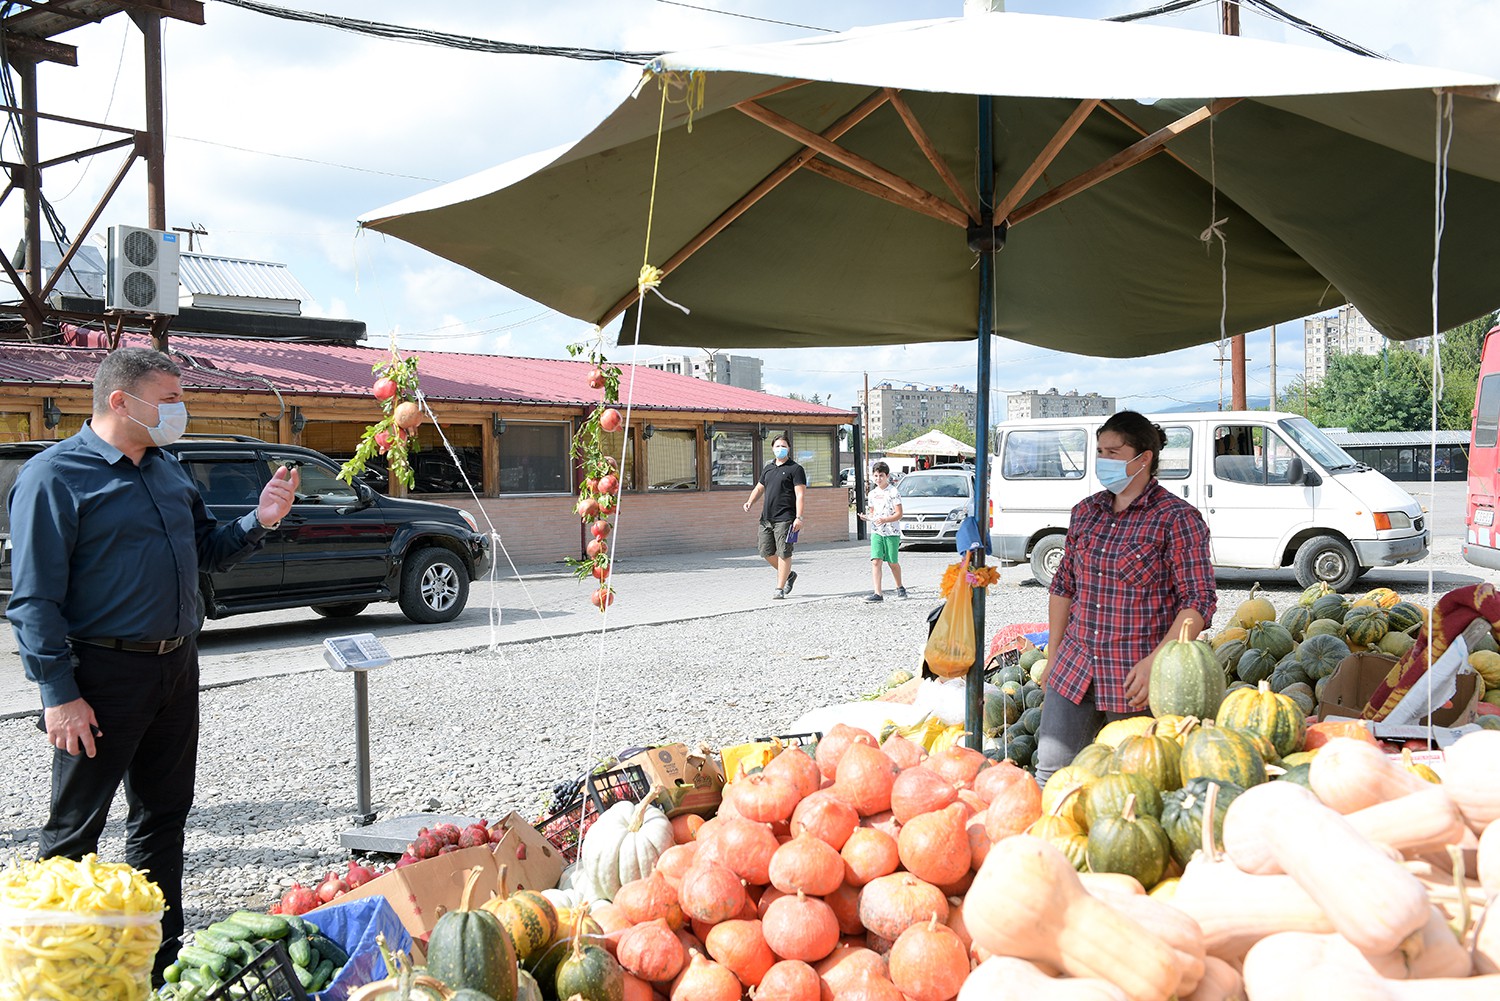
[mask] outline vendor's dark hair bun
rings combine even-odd
[[[1126,410],[1115,413],[1096,431],[1096,436],[1111,432],[1118,435],[1138,453],[1150,451],[1152,456],[1150,473],[1154,476],[1158,471],[1161,452],[1165,446],[1167,439],[1164,431],[1138,412]]]

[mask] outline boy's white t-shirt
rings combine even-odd
[[[883,488],[875,487],[868,492],[867,496],[874,518],[888,518],[892,516],[900,502],[898,489],[893,485]],[[896,536],[900,534],[900,525],[897,520],[883,523],[871,521],[871,529],[874,534],[884,536]]]

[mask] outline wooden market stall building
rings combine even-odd
[[[623,507],[630,524],[619,540],[622,554],[737,549],[753,544],[753,520],[741,510],[778,433],[787,433],[810,482],[803,542],[847,541],[847,492],[836,482],[842,432],[856,417],[851,412],[649,369],[625,367],[621,395],[634,381],[631,422],[608,442],[611,452],[625,455]],[[451,451],[428,422],[422,425],[412,495],[488,515],[516,563],[548,563],[576,554],[583,544],[581,523],[572,510],[577,474],[570,447],[574,431],[593,409],[601,393],[586,386],[587,362],[420,351],[420,383]],[[182,368],[192,433],[237,434],[310,447],[342,462],[380,411],[370,392],[372,367],[388,357],[387,350],[336,339],[317,342],[193,334],[184,315],[170,341],[170,352]],[[0,440],[59,439],[76,432],[90,413],[93,376],[108,347],[106,330],[63,323],[55,343],[0,342]],[[350,323],[297,317],[280,319],[281,325]],[[401,484],[387,477],[386,489],[406,494]],[[126,333],[125,343],[149,343]]]

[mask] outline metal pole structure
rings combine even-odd
[[[854,478],[854,494],[853,503],[857,513],[862,512],[865,506],[866,486],[864,471],[868,453],[862,446],[862,426],[857,422],[852,430]],[[864,519],[856,518],[856,539],[864,542],[867,538],[867,527]]]
[[[25,261],[30,302],[37,302],[44,281],[41,236],[41,195],[42,173],[40,168],[37,70],[35,61],[26,60],[15,64],[21,77],[22,89],[22,152],[25,169],[24,195]],[[41,315],[35,315],[29,307],[26,317],[29,340],[40,341],[45,333]]]
[[[1273,323],[1270,329],[1269,356],[1270,370],[1270,394],[1269,409],[1275,411],[1278,407],[1277,377],[1276,366],[1276,325]]]
[[[989,392],[994,305],[992,294],[997,237],[994,228],[994,168],[993,99],[988,95],[978,97],[977,187],[980,217],[977,234],[971,230],[970,247],[978,252],[977,381],[974,516],[982,542],[988,539]],[[973,588],[973,613],[975,633],[975,660],[967,675],[965,725],[968,746],[981,750],[983,738],[983,674],[987,650],[985,614],[986,588]],[[985,561],[985,550],[982,546],[972,552],[971,566],[982,567]]]
[[[357,777],[356,806],[354,820],[359,825],[369,825],[375,818],[372,803],[370,757],[369,752],[369,719],[367,677],[368,670],[354,670],[356,744],[355,749],[355,762]]]
[[[1246,382],[1246,352],[1245,337],[1242,333],[1231,337],[1231,347],[1232,399],[1231,410],[1242,411],[1248,409]],[[1238,0],[1222,0],[1220,9],[1221,17],[1221,34],[1232,36],[1240,36],[1240,8]]]
[[[167,229],[165,197],[164,107],[161,37],[161,14],[149,11],[133,12],[133,19],[143,34],[144,94],[147,140],[148,146],[146,151],[148,227],[163,231]],[[167,325],[171,317],[155,319],[152,324],[153,347],[162,352],[168,351]]]

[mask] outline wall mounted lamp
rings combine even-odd
[[[653,424],[647,423],[642,431],[643,438],[648,440],[652,438],[656,430]]]
[[[49,430],[54,429],[58,426],[62,418],[62,414],[53,397],[45,397],[42,411],[44,426]]]
[[[497,437],[504,435],[506,431],[506,421],[497,413],[492,415],[491,427],[493,435]]]
[[[291,429],[294,435],[301,435],[306,426],[307,421],[300,407],[294,406],[291,410]]]

